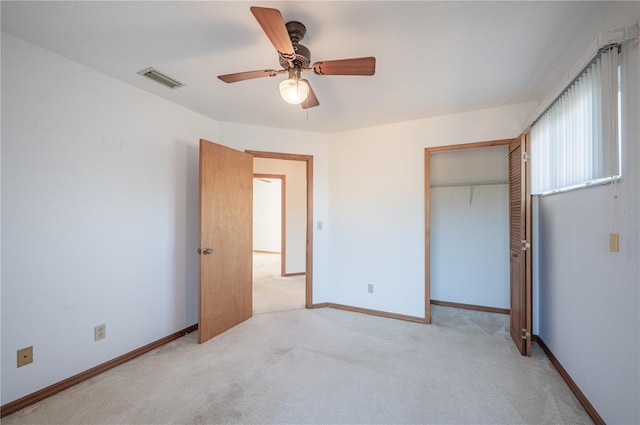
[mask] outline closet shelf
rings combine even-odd
[[[501,185],[508,184],[508,180],[503,180],[479,181],[468,182],[450,183],[441,183],[431,184],[430,187],[433,188],[460,187],[473,186],[482,186],[497,185]]]

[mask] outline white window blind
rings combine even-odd
[[[531,127],[531,138],[532,194],[543,194],[564,190],[618,177],[620,173],[620,141],[618,135],[618,96],[619,92],[618,47],[614,46],[601,52],[551,105]]]

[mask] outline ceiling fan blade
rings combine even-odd
[[[218,76],[219,79],[227,83],[231,83],[241,81],[258,78],[267,77],[271,77],[275,76],[284,72],[284,70],[278,71],[271,69],[266,70],[261,70],[242,72],[230,74],[222,75]]]
[[[365,57],[361,58],[322,61],[314,63],[312,68],[315,73],[319,75],[355,75],[370,76],[375,74],[375,65],[376,61],[375,57]]]
[[[291,61],[295,58],[295,54],[291,40],[282,16],[279,10],[271,8],[267,8],[252,6],[250,9],[256,19],[271,42],[280,55],[285,59]]]
[[[307,98],[301,104],[302,109],[307,109],[318,106],[319,102],[310,84],[307,80],[305,80],[309,87],[309,92]]]

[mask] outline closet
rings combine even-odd
[[[430,275],[430,299],[436,303],[441,302],[470,307],[484,307],[489,310],[507,313],[510,307],[509,264],[508,156],[508,145],[436,151],[430,153],[429,163]]]

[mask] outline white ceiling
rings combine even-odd
[[[2,30],[104,73],[220,121],[323,132],[332,132],[510,104],[543,100],[567,75],[568,71],[597,36],[597,30],[613,3],[603,2],[542,2],[534,1],[498,2],[354,1],[322,2],[242,1],[63,2],[1,1]],[[299,106],[286,104],[278,95],[278,82],[283,76],[225,84],[216,75],[261,69],[279,69],[278,56],[248,8],[253,5],[278,8],[286,21],[299,20],[307,26],[307,34],[302,43],[311,50],[312,61],[368,56],[377,57],[376,75],[372,77],[304,75],[309,79],[321,105],[304,112]],[[186,84],[182,89],[170,90],[136,73],[150,65]]]

